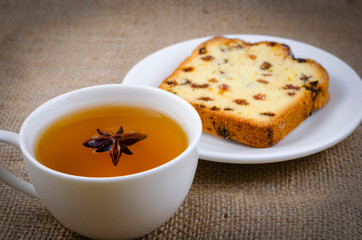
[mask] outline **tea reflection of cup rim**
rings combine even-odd
[[[202,131],[201,120],[198,114],[191,104],[190,104],[185,100],[171,93],[164,90],[149,86],[133,85],[111,84],[107,84],[105,85],[97,85],[74,90],[55,97],[41,105],[30,114],[24,122],[20,130],[20,146],[24,155],[34,163],[38,167],[52,174],[65,178],[78,181],[96,182],[103,183],[101,182],[126,181],[155,174],[160,171],[165,170],[183,159],[194,147],[199,148],[198,144]],[[189,112],[194,115],[192,121],[197,124],[196,129],[200,129],[192,138],[191,142],[189,141],[186,149],[176,157],[161,165],[148,170],[132,174],[109,177],[91,177],[79,176],[61,172],[50,168],[40,163],[30,151],[25,139],[24,131],[27,129],[30,121],[39,114],[44,114],[43,111],[51,105],[63,100],[67,98],[85,91],[94,90],[106,88],[123,88],[144,91],[152,91],[156,94],[162,94],[169,98],[173,99],[183,105],[187,110]],[[97,103],[90,103],[87,107],[98,105]],[[162,111],[156,107],[155,108],[149,107],[157,111]],[[189,139],[190,137],[182,127]],[[141,104],[139,105],[135,104],[135,106],[144,106]],[[77,110],[83,108],[78,106]],[[166,116],[168,112],[163,112]],[[107,101],[110,103],[114,101]],[[170,117],[174,119],[173,117],[168,115]]]

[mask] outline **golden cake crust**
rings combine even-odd
[[[215,37],[201,44],[193,50],[192,54],[182,62],[174,72],[161,83],[160,88],[174,93],[190,102],[200,115],[203,125],[203,131],[228,139],[235,140],[256,147],[270,147],[278,142],[294,129],[310,115],[312,111],[319,109],[327,103],[329,98],[329,76],[325,69],[318,63],[310,59],[298,59],[293,57],[290,47],[284,44],[264,41],[252,44],[238,39],[230,39],[222,37]]]

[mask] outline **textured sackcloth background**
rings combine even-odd
[[[178,42],[199,37],[227,34],[255,34],[272,35],[299,40],[323,49],[344,60],[361,76],[362,72],[362,1],[345,0],[317,1],[313,0],[293,1],[232,0],[222,1],[37,1],[0,1],[0,129],[18,132],[24,119],[39,105],[56,96],[75,89],[98,84],[120,83],[125,75],[136,63],[155,51]],[[355,132],[336,146],[314,155],[291,161],[259,165],[237,165],[200,161],[192,188],[181,207],[169,221],[142,239],[362,239],[362,190],[361,157],[362,129],[360,125]],[[51,216],[40,202],[0,183],[0,239],[85,239],[66,229]],[[1,164],[17,176],[29,180],[21,155],[15,148],[0,143],[0,154]],[[361,107],[361,103],[356,103],[356,108]]]

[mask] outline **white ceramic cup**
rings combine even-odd
[[[6,131],[0,131],[0,141],[11,144],[20,149],[24,157],[32,185],[16,177],[0,166],[0,180],[9,185],[31,196],[38,197],[57,220],[73,231],[85,236],[98,239],[129,239],[142,236],[157,228],[169,219],[176,211],[184,200],[192,184],[198,161],[198,145],[202,130],[201,120],[193,107],[184,100],[173,94],[153,87],[114,84],[89,87],[77,90],[59,96],[42,105],[29,115],[21,127],[20,134]],[[37,161],[34,156],[35,140],[45,127],[61,116],[79,109],[88,108],[92,106],[103,105],[107,103],[148,107],[160,112],[174,119],[184,130],[188,139],[188,146],[186,150],[171,161],[153,169],[143,172],[126,176],[102,178],[83,177],[66,174],[50,169]]]

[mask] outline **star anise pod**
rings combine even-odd
[[[115,167],[117,165],[122,154],[122,152],[128,155],[132,155],[132,153],[127,146],[134,144],[146,138],[148,135],[132,131],[124,133],[122,125],[117,132],[113,133],[112,131],[108,130],[96,129],[99,135],[92,138],[83,142],[83,145],[90,148],[97,148],[94,152],[101,152],[110,151],[110,156]]]

